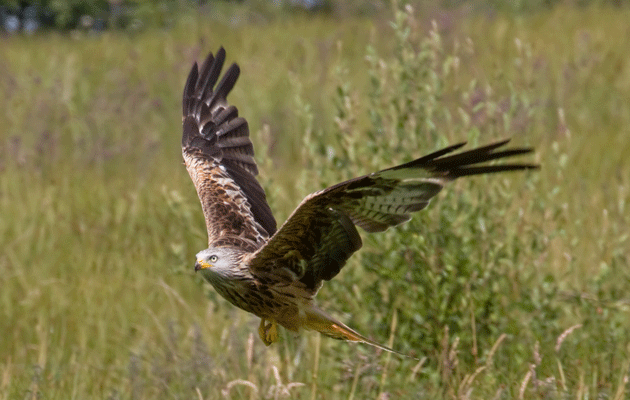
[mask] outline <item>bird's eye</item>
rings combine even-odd
[[[213,263],[217,261],[218,259],[219,258],[215,255],[213,255],[209,257],[209,262],[212,262]]]

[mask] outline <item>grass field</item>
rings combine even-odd
[[[619,8],[562,8],[520,16],[470,14],[464,11],[441,11],[429,16],[408,10],[390,18],[363,19],[296,16],[267,23],[219,22],[207,16],[181,17],[170,31],[147,31],[130,36],[120,33],[0,37],[0,230],[0,399],[298,398],[303,399],[423,398],[500,399],[525,398],[625,399],[630,394],[630,106],[630,10]],[[180,152],[181,91],[191,64],[222,45],[241,68],[242,76],[229,99],[249,121],[263,183],[278,221],[282,222],[304,195],[340,180],[405,161],[451,142],[469,140],[474,144],[512,135],[516,145],[534,145],[541,171],[458,181],[408,224],[382,234],[364,235],[364,249],[318,294],[321,305],[364,334],[420,358],[419,362],[305,333],[299,336],[283,333],[279,344],[266,348],[255,335],[259,320],[227,304],[193,273],[194,255],[206,245],[205,227],[196,194],[182,163]]]

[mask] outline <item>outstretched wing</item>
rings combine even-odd
[[[201,202],[207,228],[209,246],[234,245],[245,246],[251,244],[255,249],[276,232],[276,222],[267,203],[265,193],[255,177],[258,171],[254,158],[253,146],[250,140],[247,121],[239,116],[236,107],[227,104],[226,97],[237,81],[240,71],[236,64],[232,64],[214,89],[225,60],[225,51],[221,47],[214,58],[211,52],[201,66],[194,64],[188,77],[183,94],[183,123],[182,152],[186,167],[193,182]]]
[[[538,166],[530,164],[477,165],[489,161],[532,152],[528,147],[494,151],[509,141],[505,140],[469,151],[448,155],[466,143],[451,146],[405,164],[343,182],[307,196],[267,244],[252,255],[250,266],[251,272],[262,280],[281,284],[299,284],[309,295],[314,296],[324,280],[329,280],[336,276],[352,253],[362,246],[355,224],[369,232],[383,231],[410,219],[410,213],[422,210],[447,182],[463,176],[537,168]]]

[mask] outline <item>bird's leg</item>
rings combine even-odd
[[[274,342],[278,341],[279,336],[277,327],[277,323],[273,320],[271,323],[266,326],[266,331],[267,337],[266,337],[270,344]]]
[[[265,323],[265,319],[261,317],[261,321],[258,332],[261,339],[265,344],[267,346],[268,346],[272,343],[266,341]]]
[[[261,339],[266,346],[268,346],[277,341],[279,337],[277,327],[277,323],[273,320],[266,324],[266,320],[263,318],[261,318],[261,323],[259,327],[259,335]]]

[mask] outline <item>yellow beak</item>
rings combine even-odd
[[[196,264],[195,265],[195,271],[198,271],[204,269],[213,267],[212,266],[212,265],[202,260],[197,260]]]

